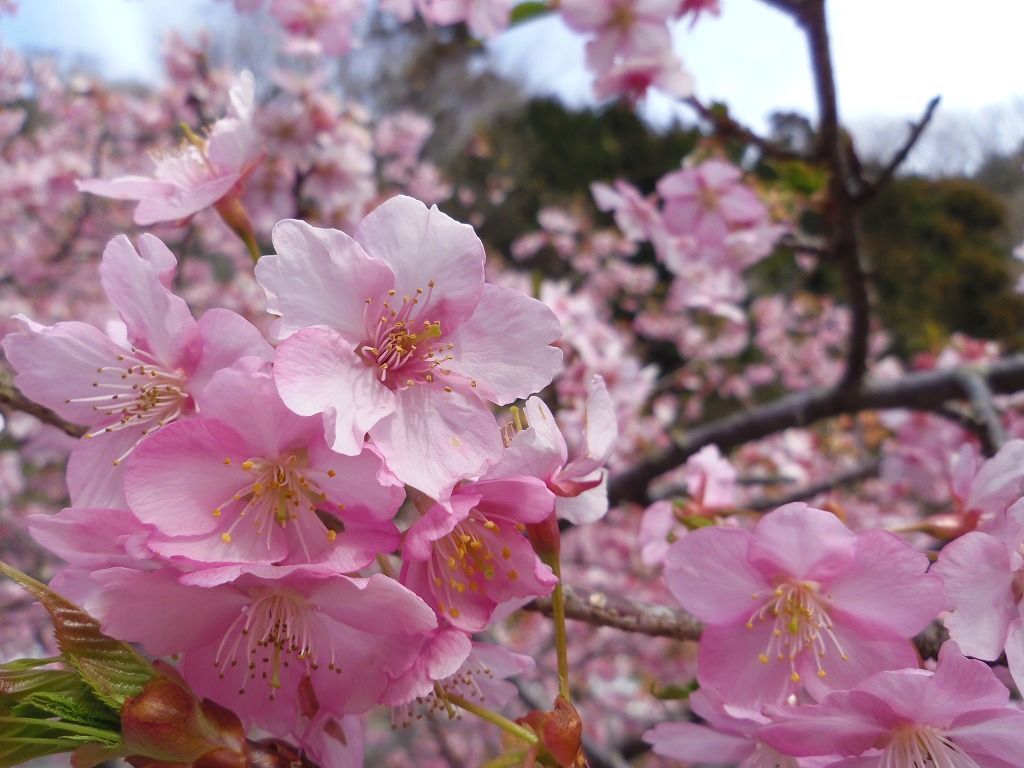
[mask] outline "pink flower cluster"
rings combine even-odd
[[[1024,443],[1014,439],[987,463],[958,459],[957,484],[965,515],[980,528],[946,545],[932,570],[925,556],[893,534],[882,530],[850,531],[833,514],[796,502],[767,513],[751,530],[741,526],[711,526],[683,532],[664,554],[666,584],[680,603],[707,624],[700,638],[697,675],[701,690],[690,699],[691,709],[704,723],[661,723],[645,735],[657,753],[690,762],[767,766],[847,768],[942,765],[1005,768],[1017,764],[1024,742],[1024,711],[1010,702],[1008,689],[989,666],[966,655],[995,662],[1005,651],[1015,685],[1024,683],[1024,637],[1019,616],[1024,530],[1024,473],[1019,462]],[[952,639],[942,647],[937,666],[926,671],[909,639],[946,608],[953,608],[944,619]]]
[[[488,685],[472,682],[478,674],[523,669],[523,662],[502,651],[476,647],[469,634],[487,628],[499,608],[549,593],[557,580],[535,553],[525,527],[559,515],[581,523],[607,511],[603,469],[616,436],[615,415],[602,380],[592,379],[586,401],[581,452],[573,458],[550,410],[535,396],[504,425],[491,412],[544,388],[561,368],[560,323],[542,302],[484,280],[484,249],[472,229],[409,197],[395,197],[380,205],[350,235],[287,219],[274,228],[275,253],[261,258],[256,271],[273,315],[275,348],[251,323],[227,309],[210,309],[198,319],[170,288],[177,263],[168,248],[153,235],[114,238],[103,253],[100,280],[120,319],[104,331],[80,321],[43,326],[27,319],[2,341],[20,390],[88,431],[75,447],[68,475],[72,506],[56,515],[36,515],[29,524],[37,541],[67,561],[53,584],[101,620],[106,631],[157,656],[174,655],[191,686],[272,734],[295,738],[323,765],[359,765],[362,715],[379,703],[399,708],[439,706],[445,690],[482,696]]]

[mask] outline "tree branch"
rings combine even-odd
[[[761,136],[737,121],[725,112],[707,106],[694,96],[685,100],[686,104],[695,110],[701,119],[709,123],[715,133],[725,138],[734,138],[755,146],[767,157],[785,160],[801,160],[806,161],[811,159],[801,153],[787,148]]]
[[[980,435],[986,455],[991,456],[995,454],[1006,440],[1006,435],[1001,418],[995,407],[991,390],[983,377],[973,370],[960,368],[957,372],[957,378],[970,402],[975,416],[981,427]]]
[[[863,411],[900,408],[921,411],[937,411],[949,400],[963,399],[962,368],[909,373],[901,378],[867,385],[855,390],[834,389],[811,390],[788,395],[750,410],[746,410],[693,427],[679,442],[612,478],[609,485],[609,497],[613,504],[629,501],[648,502],[647,486],[655,478],[677,467],[704,446],[715,444],[724,453],[743,443],[762,438],[792,427],[804,427],[826,418]],[[1002,359],[988,366],[969,368],[986,382],[991,392],[1001,394],[1024,390],[1024,354]]]
[[[695,618],[667,607],[633,601],[599,592],[583,593],[564,586],[566,617],[596,626],[607,626],[630,632],[652,636],[667,637],[679,640],[698,640],[702,629],[701,623]],[[549,616],[552,612],[552,602],[550,597],[536,599],[524,607],[528,610],[537,611]]]
[[[904,143],[886,166],[881,171],[876,179],[862,189],[856,196],[857,203],[863,204],[871,199],[890,182],[896,172],[904,162],[930,123],[941,100],[941,96],[935,96],[929,101],[921,118],[915,123],[910,123],[910,131]]]
[[[822,481],[805,486],[781,496],[756,499],[744,505],[745,508],[761,511],[770,509],[794,502],[802,501],[833,489],[858,482],[878,475],[881,464],[881,460],[876,458],[865,462],[850,470],[835,475]]]

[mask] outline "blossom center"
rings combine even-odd
[[[751,595],[755,600],[764,601],[759,608],[752,613],[746,624],[747,630],[753,630],[756,622],[770,622],[772,626],[767,646],[758,657],[761,663],[768,664],[773,660],[790,666],[790,677],[793,682],[799,682],[801,678],[797,668],[802,655],[807,651],[813,657],[818,677],[826,677],[823,661],[831,645],[843,661],[849,660],[833,630],[833,623],[820,598],[820,585],[812,581],[790,582],[781,583],[771,591],[761,591]]]
[[[247,518],[252,520],[258,535],[266,535],[267,548],[270,549],[274,527],[284,529],[302,513],[315,514],[321,507],[333,512],[343,511],[344,505],[331,502],[316,480],[336,476],[334,470],[317,470],[310,468],[305,456],[293,453],[283,460],[259,458],[251,458],[241,462],[241,468],[252,477],[229,498],[213,509],[212,514],[219,518],[228,506],[243,502],[233,523],[221,536],[224,543],[230,543],[237,527]],[[305,554],[309,558],[310,552],[302,531],[302,526],[296,525],[295,529]],[[336,532],[329,530],[327,536],[332,542],[336,537]],[[225,458],[224,463],[230,465],[231,459]]]
[[[423,316],[435,283],[430,280],[427,293],[418,287],[414,296],[404,296],[400,305],[394,306],[397,291],[388,291],[388,299],[383,302],[379,313],[374,313],[372,299],[367,299],[365,313],[366,341],[358,347],[357,353],[366,365],[374,369],[380,382],[391,389],[404,388],[422,382],[433,382],[435,372],[446,375],[451,372],[442,366],[453,357],[449,353],[455,344],[440,342],[443,332],[440,320]]]
[[[258,678],[270,686],[272,699],[276,689],[281,687],[281,669],[289,667],[292,660],[302,663],[308,672],[317,670],[325,660],[328,670],[340,673],[334,654],[333,644],[326,642],[327,632],[318,619],[314,608],[308,604],[303,596],[290,590],[276,589],[256,592],[251,602],[242,607],[239,614],[226,631],[217,650],[214,663],[222,680],[233,669],[242,667],[239,693],[244,693],[249,682]],[[320,655],[324,645],[330,650],[325,659]]]
[[[461,614],[459,610],[453,603],[459,602],[459,596],[468,590],[472,593],[483,593],[487,591],[489,583],[498,578],[508,581],[518,580],[518,572],[507,564],[513,553],[503,537],[502,526],[473,509],[463,522],[458,523],[450,534],[434,542],[432,557],[428,566],[428,572],[434,586],[438,591],[440,611],[456,618]],[[515,529],[523,529],[520,523]]]
[[[879,768],[980,768],[979,764],[938,729],[932,726],[911,725],[899,728],[894,732],[878,763]]]
[[[117,466],[144,437],[177,418],[189,407],[190,397],[186,390],[186,378],[182,370],[169,371],[149,354],[133,347],[130,353],[118,355],[117,364],[96,368],[100,377],[91,384],[100,394],[84,397],[68,399],[64,402],[89,404],[102,420],[102,426],[86,434],[87,438],[122,430],[141,428],[140,436],[126,452],[112,462]]]

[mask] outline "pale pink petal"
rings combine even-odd
[[[791,577],[821,581],[828,581],[848,568],[855,557],[857,537],[831,513],[810,507],[803,503],[797,502],[782,506],[762,518],[755,529],[749,551],[750,564],[769,577]]]
[[[747,563],[747,552],[752,536],[744,530],[710,527],[693,531],[672,545],[665,557],[666,568],[665,577],[669,589],[683,607],[704,621],[721,624],[747,619],[759,605],[752,597],[767,587],[764,578]]]
[[[480,498],[476,505],[490,518],[501,518],[522,523],[538,523],[548,518],[553,510],[555,497],[542,480],[531,477],[500,479],[483,479],[471,485],[472,493]]]
[[[100,277],[104,290],[111,302],[118,310],[127,327],[129,340],[135,346],[148,351],[159,361],[170,368],[177,367],[186,347],[197,342],[196,323],[185,301],[168,290],[161,280],[161,272],[166,272],[166,263],[175,259],[161,240],[145,233],[139,239],[139,249],[145,256],[140,255],[126,235],[120,235],[111,240],[105,248],[100,266]]]
[[[381,635],[412,634],[426,632],[438,627],[435,613],[416,595],[397,581],[382,574],[376,574],[366,579],[355,579],[339,577],[324,580],[309,593],[309,600],[322,606],[324,612],[347,626]],[[382,621],[382,616],[388,616],[387,621]]]
[[[101,587],[83,607],[100,621],[105,632],[122,640],[141,643],[148,653],[159,656],[183,652],[210,643],[223,633],[246,601],[242,594],[233,590],[215,590],[184,586],[177,582],[177,574],[169,570],[147,572],[124,568],[112,568],[92,574],[92,579]]]
[[[162,197],[148,197],[141,200],[134,213],[134,222],[140,226],[147,226],[160,222],[179,222],[212,205],[225,196],[240,179],[240,174],[234,173],[227,176],[213,179],[193,188],[174,188]]]
[[[798,691],[801,685],[791,679],[792,670],[787,660],[779,661],[772,657],[766,664],[759,661],[772,640],[773,622],[755,622],[749,629],[743,623],[725,626],[709,625],[703,629],[698,655],[698,680],[701,685],[713,688],[725,699],[739,706],[754,708],[784,701],[789,694]]]
[[[387,265],[368,256],[358,242],[338,230],[317,228],[297,220],[284,220],[275,225],[272,235],[274,247],[277,253],[263,256],[256,265],[256,278],[267,294],[267,311],[280,317],[272,328],[276,338],[283,339],[306,327],[322,325],[335,329],[347,337],[353,344],[363,340],[367,299],[378,303],[394,285],[394,276]]]
[[[457,390],[446,392],[437,384],[419,384],[397,392],[394,413],[377,423],[371,430],[371,436],[383,454],[389,468],[399,479],[436,499],[443,498],[458,480],[481,472],[487,464],[500,456],[502,448],[497,425],[487,406],[475,396],[464,394]]]
[[[343,456],[333,451],[321,440],[311,442],[308,451],[311,465],[322,471],[332,470],[334,476],[318,476],[317,483],[326,494],[332,503],[342,505],[346,514],[339,516],[346,519],[357,511],[364,511],[370,518],[378,520],[389,520],[393,518],[405,497],[404,485],[395,478],[385,467],[381,457],[370,443],[365,444],[363,452],[354,456]]]
[[[1024,619],[1018,616],[1009,626],[1007,634],[1005,649],[1009,670],[1015,685],[1020,690],[1024,690]]]
[[[984,768],[1015,768],[1020,765],[1024,749],[1024,712],[1014,707],[970,712],[957,719],[946,732],[948,738]]]
[[[985,709],[997,709],[1006,705],[1009,700],[1009,691],[992,672],[991,667],[983,662],[965,657],[955,642],[947,641],[940,650],[938,662],[933,679],[933,694],[929,699],[929,717],[938,722],[939,717],[952,719],[974,710]]]
[[[109,421],[109,416],[96,410],[92,402],[68,402],[76,399],[108,394],[94,386],[100,379],[98,368],[117,364],[117,356],[128,353],[126,349],[118,345],[95,327],[81,322],[64,322],[51,326],[43,326],[21,318],[30,330],[9,333],[1,343],[7,359],[17,371],[15,384],[21,392],[34,401],[53,410],[63,418],[76,423],[88,425]]]
[[[1017,601],[1012,590],[1015,576],[1006,545],[994,537],[981,532],[969,532],[946,545],[941,551],[935,570],[942,578],[951,613],[945,617],[944,622],[952,637],[966,654],[985,660],[995,660],[1002,654],[1010,623],[1018,617]]]
[[[561,326],[554,313],[543,304],[514,289],[486,284],[475,312],[451,334],[444,337],[456,346],[451,353],[453,357],[448,366],[451,370],[477,382],[482,396],[500,405],[524,398],[544,388],[561,369],[562,351],[550,345],[561,337]]]
[[[391,683],[381,702],[387,705],[394,706],[406,703],[419,696],[426,696],[433,691],[434,683],[456,673],[473,648],[468,634],[447,626],[425,637],[424,643],[416,662],[404,675]]]
[[[239,314],[225,308],[213,308],[204,313],[197,323],[202,346],[189,377],[189,389],[194,393],[199,391],[216,371],[229,367],[243,357],[256,357],[265,362],[273,360],[274,350],[257,328]]]
[[[756,742],[749,738],[722,733],[707,726],[691,723],[674,722],[659,724],[643,734],[643,740],[652,745],[652,751],[656,754],[682,761],[716,765],[735,764],[750,756],[755,748]]]
[[[568,449],[554,416],[543,401],[537,396],[529,398],[524,408],[526,427],[515,435],[497,463],[488,472],[488,477],[531,476],[549,480],[563,467],[567,460]]]
[[[221,521],[213,512],[231,501],[235,492],[252,484],[240,463],[249,457],[245,441],[222,425],[201,420],[187,420],[168,425],[139,446],[128,460],[125,477],[125,492],[130,509],[144,522],[169,535],[186,536],[212,533],[221,527]]]
[[[896,719],[888,705],[877,697],[862,691],[845,691],[830,695],[826,705],[793,707],[774,707],[769,710],[770,715],[778,717],[778,721],[768,725],[758,733],[759,738],[783,754],[805,756],[838,754],[843,755],[859,755],[882,741],[889,733],[888,725]]]
[[[819,675],[816,657],[811,649],[804,649],[798,669],[805,687],[814,698],[820,699],[832,691],[851,688],[879,672],[907,668],[916,668],[919,663],[919,657],[912,643],[903,639],[867,639],[858,631],[838,622],[831,629],[832,636],[821,637],[827,651],[820,659],[821,667],[826,673],[823,677]],[[842,659],[841,653],[845,653],[846,659]]]
[[[300,415],[324,414],[325,434],[333,449],[347,455],[356,455],[362,452],[365,434],[383,418],[394,412],[397,406],[395,394],[376,379],[373,372],[354,352],[351,344],[335,331],[324,328],[307,328],[293,335],[278,347],[274,365],[274,376],[281,398],[290,409]]]
[[[555,509],[559,518],[566,520],[576,525],[584,525],[592,523],[604,517],[608,510],[609,506],[607,486],[607,473],[599,470],[591,478],[580,478],[584,480],[600,479],[598,485],[575,496],[558,496],[555,500]]]
[[[127,542],[147,538],[149,529],[128,511],[117,509],[101,509],[67,508],[56,514],[41,514],[29,515],[26,519],[31,536],[39,544],[68,563],[91,571],[118,566],[137,567],[138,559],[126,549]]]
[[[433,206],[429,210],[420,202],[407,196],[396,196],[383,203],[363,219],[357,228],[354,236],[370,256],[387,264],[395,274],[394,288],[399,296],[416,297],[418,289],[424,293],[419,298],[425,307],[424,314],[432,321],[439,321],[446,336],[472,314],[480,298],[484,280],[483,267],[485,255],[483,247],[472,227],[455,221]]]
[[[269,367],[256,357],[246,357],[229,367],[216,372],[196,398],[203,419],[217,421],[235,429],[243,429],[245,442],[252,452],[252,457],[269,458],[281,457],[289,447],[309,444],[323,432],[322,420],[314,416],[302,417],[288,409],[280,398]]]
[[[147,177],[137,176],[125,176],[107,180],[98,179],[80,180],[76,181],[76,186],[80,191],[114,199],[138,201],[147,198],[169,194],[175,188],[172,184]]]
[[[127,429],[119,429],[109,433],[100,433],[95,437],[82,439],[73,448],[69,458],[66,480],[72,505],[82,507],[105,508],[123,508],[127,506],[124,491],[124,469],[122,465],[124,458],[143,437],[143,426]]]
[[[855,559],[848,569],[839,575],[827,588],[827,597],[836,612],[855,620],[862,635],[878,637],[909,637],[922,630],[946,605],[942,589],[942,581],[935,575],[928,572],[928,558],[890,532],[871,530],[857,535]]]

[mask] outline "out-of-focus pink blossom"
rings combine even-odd
[[[494,37],[507,27],[514,0],[427,0],[429,9],[426,14],[433,23],[444,25],[465,22],[474,36],[487,39]]]
[[[79,181],[78,188],[82,191],[116,199],[139,201],[134,217],[136,225],[145,226],[159,222],[176,222],[186,220],[200,211],[235,196],[261,156],[258,138],[253,126],[254,104],[254,82],[251,73],[243,72],[231,89],[229,116],[214,122],[206,138],[191,136],[177,151],[153,155],[153,177],[125,176],[107,180],[94,179]]]
[[[290,34],[316,42],[323,52],[332,56],[341,56],[359,44],[354,29],[366,13],[366,0],[271,0],[270,13]]]
[[[927,573],[927,558],[892,534],[877,529],[855,535],[830,513],[797,503],[786,505],[764,516],[752,532],[716,527],[697,529],[673,544],[666,557],[666,582],[679,603],[708,624],[701,637],[698,680],[718,691],[726,700],[746,707],[779,702],[804,688],[817,698],[832,690],[849,687],[880,670],[916,666],[917,654],[908,639],[933,619],[944,604],[940,578]]]

